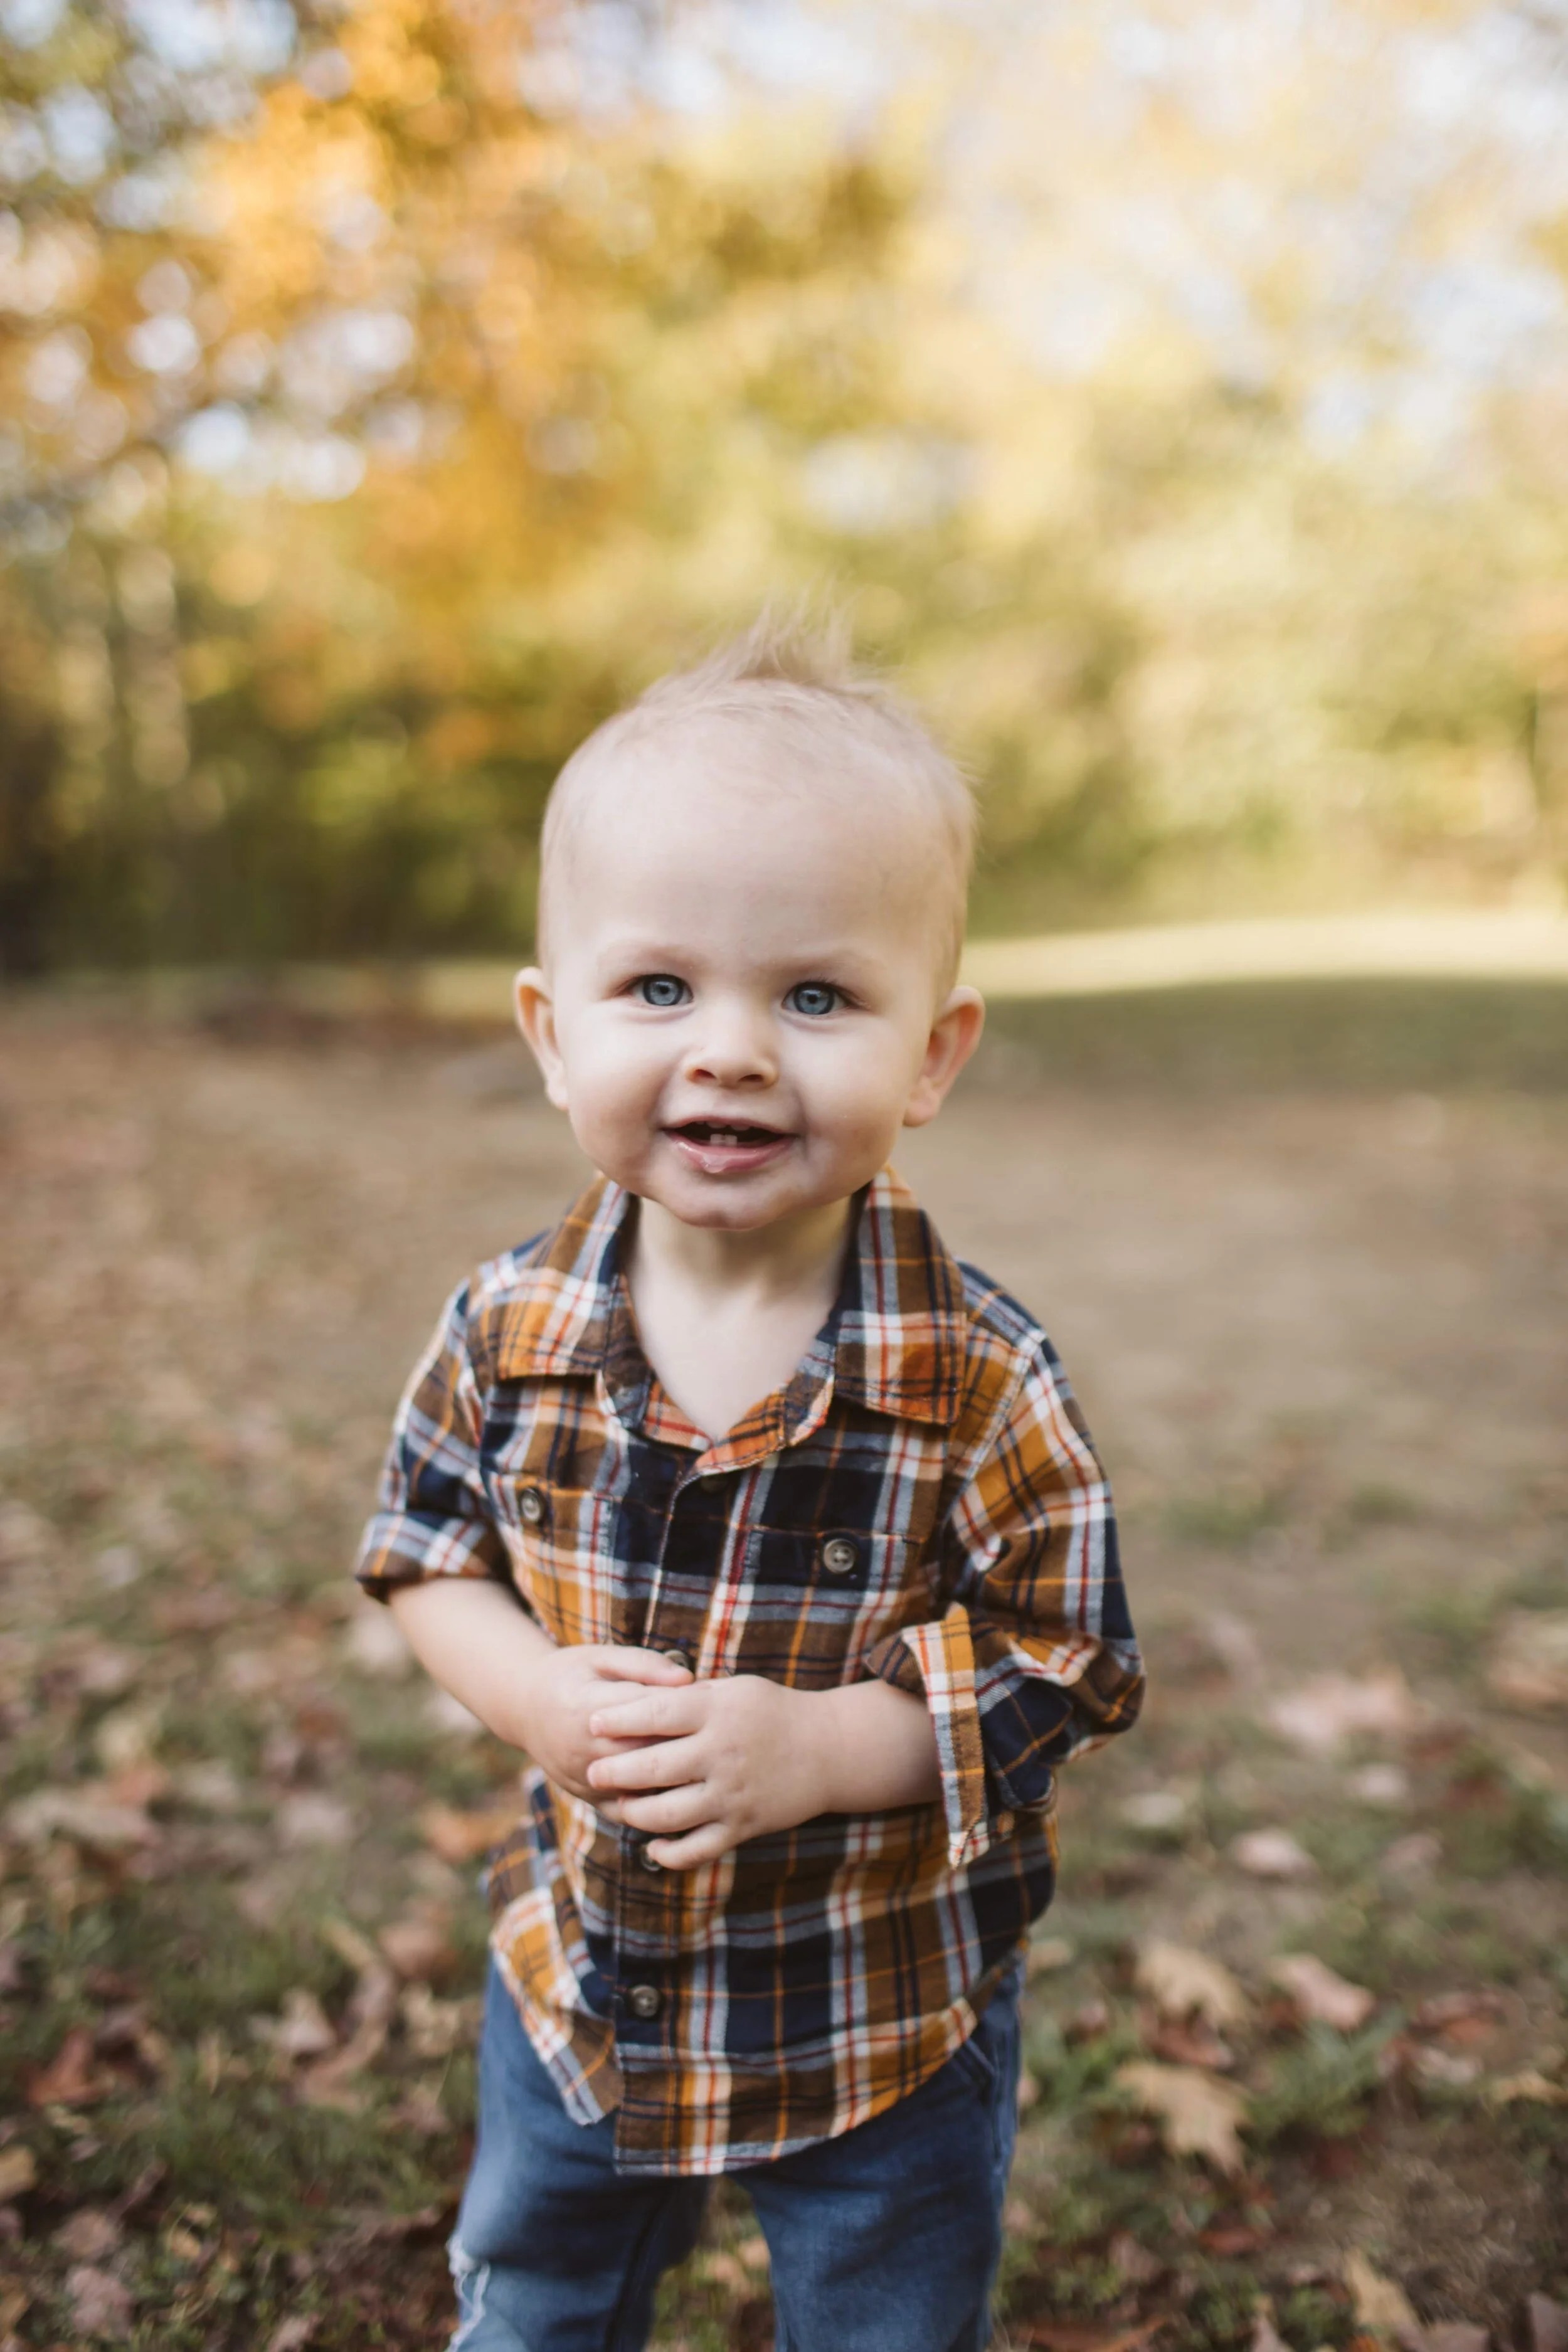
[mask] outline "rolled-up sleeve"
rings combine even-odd
[[[400,1402],[381,1479],[377,1510],[366,1527],[355,1571],[358,1580],[372,1596],[384,1600],[398,1585],[440,1577],[507,1577],[506,1551],[492,1517],[481,1477],[479,1451],[484,1409],[468,1345],[468,1290],[465,1285],[451,1298]]]
[[[1008,1387],[942,1525],[940,1570],[946,1612],[893,1636],[867,1660],[868,1670],[926,1699],[936,1734],[951,1863],[956,1867],[977,1860],[1013,1826],[1007,1816],[1052,1809],[1056,1768],[1135,1722],[1144,1692],[1142,1666],[1127,1607],[1110,1489],[1075,1402],[1051,1350],[1041,1343]]]

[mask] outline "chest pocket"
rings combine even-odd
[[[934,1609],[934,1582],[920,1560],[920,1546],[910,1538],[828,1527],[814,1533],[759,1528],[749,1537],[744,1562],[745,1629],[736,1671],[760,1673],[798,1687],[832,1687],[853,1679],[864,1656],[889,1634],[928,1619]]]
[[[613,1503],[595,1492],[537,1479],[504,1475],[495,1480],[494,1492],[515,1586],[528,1609],[558,1643],[593,1643],[611,1638],[605,1579],[595,1568],[610,1537],[605,1516],[615,1508]]]

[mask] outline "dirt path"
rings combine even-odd
[[[1061,1969],[1038,1983],[1032,2114],[1014,2214],[1017,2313],[1170,2314],[1171,2345],[1247,2342],[1255,2294],[1298,2273],[1297,2352],[1349,2340],[1342,2256],[1361,2246],[1430,2315],[1513,2327],[1529,2290],[1568,2295],[1562,2106],[1536,2097],[1488,2105],[1487,2085],[1526,2071],[1562,2082],[1568,1715],[1500,1707],[1481,1670],[1510,1611],[1568,1607],[1568,1101],[1394,1095],[1193,1098],[1042,1085],[1002,1055],[900,1159],[952,1245],[1017,1290],[1051,1328],[1118,1483],[1133,1600],[1157,1678],[1148,1729],[1076,1774],[1066,1797]],[[415,1884],[408,1817],[426,1787],[474,1805],[506,1761],[413,1717],[414,1685],[343,1681],[343,1576],[397,1390],[446,1291],[474,1262],[549,1222],[583,1172],[565,1130],[503,1045],[250,1042],[113,1027],[37,1007],[0,1024],[8,1364],[1,1391],[14,1791],[104,1770],[84,1646],[94,1628],[142,1660],[147,1687],[200,1748],[201,1680],[226,1676],[270,1804],[315,1790],[347,1806],[367,1860],[356,1916],[366,1930]],[[1257,2105],[1260,2154],[1239,2187],[1164,2160],[1113,2087],[1129,2053],[1178,2048],[1131,1987],[1131,1955],[1154,1929],[1224,1956],[1258,2005],[1235,2070]],[[1413,1688],[1412,1719],[1386,1739],[1310,1757],[1259,1725],[1261,1701],[1327,1669],[1359,1676],[1396,1667]],[[1321,2056],[1266,1992],[1274,1955],[1310,1948],[1377,1995],[1384,2041]],[[761,2341],[758,2296],[714,2254],[670,2303],[666,2342]],[[69,2198],[65,2136],[39,2151],[37,2314],[50,2312],[48,2236]],[[257,1812],[226,1867],[309,1907],[325,1881],[289,1881]],[[1287,1828],[1310,1850],[1300,1877],[1261,1879],[1234,1864],[1237,1834]],[[45,1936],[29,1874],[46,1865],[13,1825],[7,1937]],[[1411,2024],[1423,1999],[1486,1991],[1471,2042]],[[88,1841],[66,1917],[78,1934],[120,1883]],[[149,2343],[235,2344],[195,2301],[185,2335],[163,2315]],[[270,1646],[294,1660],[289,1697],[232,1663]],[[448,2177],[459,2151],[437,2137],[428,2179]],[[320,2344],[341,2339],[324,2270]],[[101,2157],[145,2148],[147,2116]],[[1354,1794],[1369,1761],[1384,1771],[1380,1798]],[[176,1846],[177,1803],[147,1800]]]

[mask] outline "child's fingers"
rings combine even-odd
[[[656,1741],[626,1752],[593,1759],[585,1776],[596,1790],[648,1791],[686,1785],[701,1777],[693,1742],[686,1738]]]
[[[722,1822],[710,1822],[684,1836],[649,1839],[647,1850],[649,1857],[666,1870],[689,1870],[720,1859],[736,1842]]]
[[[715,1806],[713,1794],[703,1783],[694,1783],[655,1793],[641,1793],[623,1799],[620,1808],[623,1821],[630,1827],[656,1837],[679,1836],[713,1823]]]
[[[665,1654],[630,1646],[605,1645],[595,1664],[596,1672],[605,1679],[622,1680],[637,1684],[680,1685],[691,1682],[691,1669],[682,1659]]]
[[[666,1738],[696,1731],[706,1718],[708,1701],[701,1694],[712,1685],[699,1685],[689,1682],[679,1687],[648,1691],[636,1699],[596,1706],[590,1715],[588,1727],[591,1736],[621,1738]]]

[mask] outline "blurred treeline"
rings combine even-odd
[[[531,930],[534,833],[553,770],[586,728],[653,675],[778,596],[827,586],[848,602],[864,651],[904,669],[973,770],[986,809],[981,915],[994,927],[1404,896],[1543,895],[1561,888],[1568,844],[1568,29],[1552,10],[1341,0],[1314,12],[1246,5],[967,11],[914,5],[529,8],[519,0],[0,0],[0,908],[6,967],[462,951],[517,946]]]

